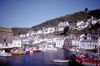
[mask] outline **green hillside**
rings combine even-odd
[[[32,27],[33,30],[38,30],[42,28],[43,27],[52,27],[57,26],[58,23],[62,22],[67,21],[71,24],[77,22],[75,21],[84,20],[85,21],[87,19],[88,13],[86,13],[82,11],[81,12],[77,12],[73,14],[68,15],[61,17],[50,20],[49,20],[38,25]]]
[[[12,30],[14,33],[14,35],[19,34],[25,33],[29,30],[31,29],[36,31],[42,29],[42,27],[55,27],[59,24],[58,23],[66,21],[68,21],[70,25],[74,25],[74,27],[77,21],[82,21],[80,20],[86,21],[89,17],[90,19],[92,15],[93,16],[97,18],[100,18],[100,9],[96,9],[98,10],[92,10],[88,12],[81,11],[79,12],[73,13],[75,14],[65,15],[65,16],[53,19],[47,21],[35,26],[33,26],[30,28],[12,28]]]
[[[74,13],[75,14],[66,15],[62,17],[57,18],[49,20],[38,25],[32,27],[31,29],[36,30],[42,29],[42,27],[53,27],[57,26],[58,23],[62,22],[67,21],[71,24],[75,24],[76,22],[81,20],[86,21],[89,17],[90,19],[92,15],[93,16],[99,18],[100,18],[100,9],[96,10],[94,10],[87,12],[82,11]]]

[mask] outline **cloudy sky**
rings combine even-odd
[[[31,27],[42,23],[48,20],[63,16],[67,15],[68,14],[73,14],[75,12],[84,11],[86,7],[87,9],[88,7],[88,10],[100,9],[100,0],[0,0],[0,27],[4,27],[8,28],[15,27]]]

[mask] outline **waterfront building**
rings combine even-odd
[[[11,45],[13,41],[12,42],[13,38],[13,33],[11,29],[7,29],[7,28],[0,27],[0,48],[11,48]]]
[[[72,40],[67,38],[66,40],[65,38],[64,45],[66,47],[72,47]]]
[[[79,48],[86,49],[91,49],[89,50],[97,48],[98,44],[98,40],[84,40],[80,41],[80,43]]]
[[[56,44],[56,47],[62,48],[64,44],[64,41],[66,37],[64,36],[56,36],[53,38],[53,42],[54,40]]]
[[[86,49],[91,49],[89,50],[94,49],[95,49],[99,46],[98,42],[99,40],[98,39],[98,35],[93,35],[87,34],[87,35],[84,40],[82,40],[80,41],[79,48]]]
[[[77,38],[73,40],[72,38],[72,46],[76,46],[79,47],[80,41],[80,39],[78,38]]]
[[[33,43],[34,42],[34,38],[32,37],[25,37],[24,39],[23,37],[22,44],[24,44],[28,45]]]
[[[16,36],[14,36],[13,39],[12,47],[14,48],[15,47],[22,47],[22,43],[20,42],[22,42],[20,37]]]

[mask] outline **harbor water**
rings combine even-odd
[[[68,66],[68,63],[55,63],[54,64],[53,59],[70,59],[71,58],[70,55],[70,51],[68,50],[59,49],[56,51],[50,51],[42,52],[38,52],[34,53],[36,52],[33,53],[20,55],[12,55],[12,56],[8,58],[2,57],[0,57],[0,66]]]

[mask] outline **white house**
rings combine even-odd
[[[66,37],[62,36],[56,36],[53,38],[53,42],[56,43],[56,47],[62,48],[63,44],[64,46],[64,41]]]
[[[16,36],[12,38],[14,39],[13,40],[12,47],[22,47],[22,43],[20,42],[22,42],[20,37]]]
[[[36,38],[32,44],[37,44],[45,41],[43,40],[45,39],[38,38],[37,39]]]
[[[80,40],[81,39],[77,38],[73,40],[72,41],[72,46],[76,46],[79,47],[80,41]]]
[[[78,21],[77,23],[77,27],[78,26],[85,23],[84,21]]]
[[[67,22],[61,22],[57,25],[60,26],[65,26],[63,27],[69,26],[69,23]]]
[[[53,38],[45,38],[44,41],[51,43],[53,42],[52,39]]]
[[[69,26],[69,23],[67,22],[60,22],[56,28],[56,31],[63,31],[66,26]]]
[[[42,30],[38,30],[37,33],[38,34],[42,34],[43,33]]]
[[[86,49],[94,49],[98,47],[98,40],[84,40],[80,41],[80,43],[79,48]]]
[[[32,44],[32,43],[34,40],[34,38],[32,37],[25,37],[24,39],[23,37],[22,44]]]
[[[79,25],[78,26],[76,29],[79,30],[81,30],[85,28],[90,24],[88,22],[84,23],[86,22],[82,23]]]
[[[79,48],[86,49],[94,49],[98,47],[100,43],[98,43],[98,40],[100,42],[100,41],[97,37],[97,35],[92,35],[88,34],[86,38],[86,39],[80,41]]]
[[[61,26],[57,26],[59,27],[56,27],[56,31],[63,31],[65,27]]]
[[[19,37],[23,38],[27,36],[25,34],[21,34]]]
[[[54,27],[47,27],[49,28],[43,27],[43,34],[47,34],[52,33],[56,30],[55,29]]]
[[[92,23],[93,25],[97,23],[99,21],[97,20],[92,20]]]
[[[34,31],[31,30],[30,29],[26,35],[28,37],[32,36],[32,32]]]

